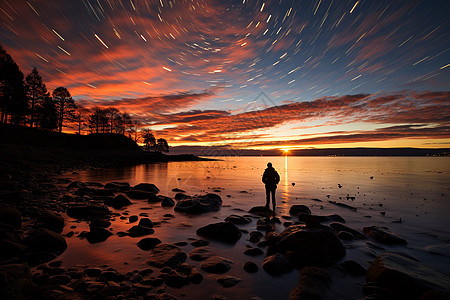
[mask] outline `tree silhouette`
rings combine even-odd
[[[62,129],[64,121],[72,116],[73,116],[74,110],[76,107],[72,98],[68,90],[64,87],[57,87],[53,92],[53,96],[56,106],[58,110],[58,131],[62,133]]]
[[[91,133],[98,133],[102,132],[104,133],[107,126],[107,120],[105,112],[105,110],[97,107],[95,108],[94,108],[92,113],[89,116],[88,120],[88,124]]]
[[[113,107],[109,107],[105,109],[105,115],[108,121],[109,127],[109,132],[112,133],[117,132],[118,123],[120,123],[120,113],[118,109]]]
[[[86,127],[88,119],[89,118],[88,113],[91,111],[88,109],[81,105],[77,105],[77,107],[74,112],[74,114],[72,120],[75,124],[75,128],[78,130],[78,134],[81,135],[81,132],[85,125]]]
[[[35,110],[36,106],[39,106],[39,101],[43,101],[45,96],[48,95],[47,89],[45,85],[42,80],[41,76],[36,68],[32,68],[34,69],[27,75],[25,80],[26,82],[26,90],[27,96],[31,103],[30,120],[30,127],[33,127],[35,116]]]
[[[10,116],[10,122],[17,124],[21,122],[25,115],[27,107],[27,101],[25,93],[24,81],[24,77],[19,67],[8,53],[7,53],[0,44],[0,106],[2,111],[0,121],[0,123],[8,123],[8,116]]]
[[[163,152],[169,152],[169,146],[166,140],[162,138],[159,138],[155,146],[155,151],[160,153]]]
[[[156,144],[156,140],[152,132],[148,129],[144,129],[142,132],[142,136],[144,140],[143,142],[144,144],[144,149],[147,151],[153,150]]]
[[[38,125],[41,129],[46,130],[52,131],[58,128],[58,113],[55,101],[49,96],[45,96],[41,104],[37,109],[37,121]]]

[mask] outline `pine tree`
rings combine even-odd
[[[34,69],[26,76],[26,86],[27,96],[31,103],[30,118],[30,127],[33,127],[35,119],[35,113],[36,109],[48,94],[47,89],[43,81],[41,76],[36,68],[32,68]]]

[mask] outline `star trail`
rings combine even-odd
[[[139,0],[23,1],[1,0],[0,5],[0,42],[26,73],[36,66],[50,89],[66,86],[77,101],[86,106],[113,106],[125,111],[169,140],[174,145],[228,144],[240,147],[298,147],[343,145],[443,147],[449,144],[450,33],[449,28],[450,2],[446,1],[274,0]],[[341,105],[338,110],[329,108]]]

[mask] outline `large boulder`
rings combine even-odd
[[[449,276],[430,269],[422,265],[416,261],[401,255],[392,253],[384,253],[377,257],[367,270],[366,277],[367,282],[373,282],[377,286],[388,290],[393,295],[392,299],[418,299],[427,292],[434,290],[440,291],[446,293],[448,298],[450,291],[450,278]]]
[[[39,228],[29,233],[29,234],[24,240],[24,244],[28,246],[31,252],[49,252],[57,254],[61,254],[67,248],[67,244],[63,236],[53,231],[43,228]]]
[[[16,228],[20,228],[22,226],[22,222],[21,213],[16,208],[12,207],[4,207],[0,208],[0,223],[7,224],[12,226]]]
[[[264,270],[268,273],[272,275],[278,275],[290,272],[293,270],[293,266],[285,256],[279,253],[276,253],[276,254],[266,257],[263,262],[262,266]]]
[[[159,190],[156,186],[156,185],[148,183],[141,183],[137,185],[132,187],[131,189],[133,190],[137,190],[142,191],[151,192],[155,194],[156,194],[160,191]]]
[[[295,266],[300,268],[301,267],[309,265],[318,266],[327,266],[332,264],[344,257],[346,253],[345,248],[334,232],[324,229],[306,229],[299,225],[294,225],[287,228],[279,235],[281,239],[277,243],[270,245],[268,251],[271,252],[283,252]]]
[[[133,199],[142,200],[147,200],[153,197],[155,197],[155,193],[147,191],[137,190],[129,190],[126,194],[129,198]]]
[[[50,211],[46,211],[41,214],[38,218],[37,223],[38,221],[38,226],[49,229],[55,232],[60,233],[63,231],[64,225],[64,218],[63,218],[59,215],[55,213]]]
[[[127,191],[130,189],[130,184],[126,182],[112,182],[105,184],[104,188],[107,189],[117,190],[122,192]]]
[[[85,220],[102,219],[108,218],[111,216],[111,212],[106,206],[102,205],[95,205],[85,204],[87,205],[81,204],[83,205],[74,205],[70,206],[67,210],[67,215],[72,218]]]
[[[377,241],[388,245],[407,245],[407,241],[402,238],[399,237],[392,233],[386,231],[376,226],[367,226],[363,228],[364,233],[373,238]]]
[[[105,201],[105,205],[110,206],[116,209],[119,209],[132,204],[132,202],[125,196],[120,194],[113,198],[109,198]]]
[[[242,234],[238,227],[232,223],[228,222],[221,222],[217,223],[214,223],[200,228],[196,231],[197,235],[206,237],[224,242],[229,243],[235,243],[241,238]]]
[[[230,270],[233,264],[234,263],[230,260],[219,256],[212,256],[204,261],[200,264],[200,268],[205,271],[209,273],[217,274],[221,274],[225,273],[229,270]]]
[[[177,211],[186,213],[191,214],[200,214],[213,211],[218,211],[221,207],[222,203],[222,199],[219,195],[210,193],[206,195],[200,196],[196,196],[189,198],[184,199],[179,201],[176,205],[174,209]]]
[[[173,268],[185,262],[187,258],[186,253],[176,246],[171,244],[165,243],[160,243],[155,246],[151,252],[147,264],[160,268],[169,267]]]
[[[161,244],[161,240],[160,240],[157,238],[143,238],[145,239],[141,239],[137,244],[138,247],[142,250],[146,251],[154,249],[155,246],[159,244]]]
[[[0,265],[0,299],[28,299],[27,295],[32,296],[28,294],[33,285],[32,280],[32,275],[28,266],[23,264],[9,264],[5,265]]]

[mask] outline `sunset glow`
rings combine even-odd
[[[129,114],[145,128],[153,129],[157,136],[167,139],[171,146],[224,146],[249,149],[281,149],[287,155],[290,148],[385,147],[445,148],[450,146],[450,70],[448,1],[370,1],[222,0],[80,1],[4,1],[0,3],[0,43],[26,73],[36,66],[50,91],[62,85],[67,88],[77,103],[89,107],[114,107]]]

